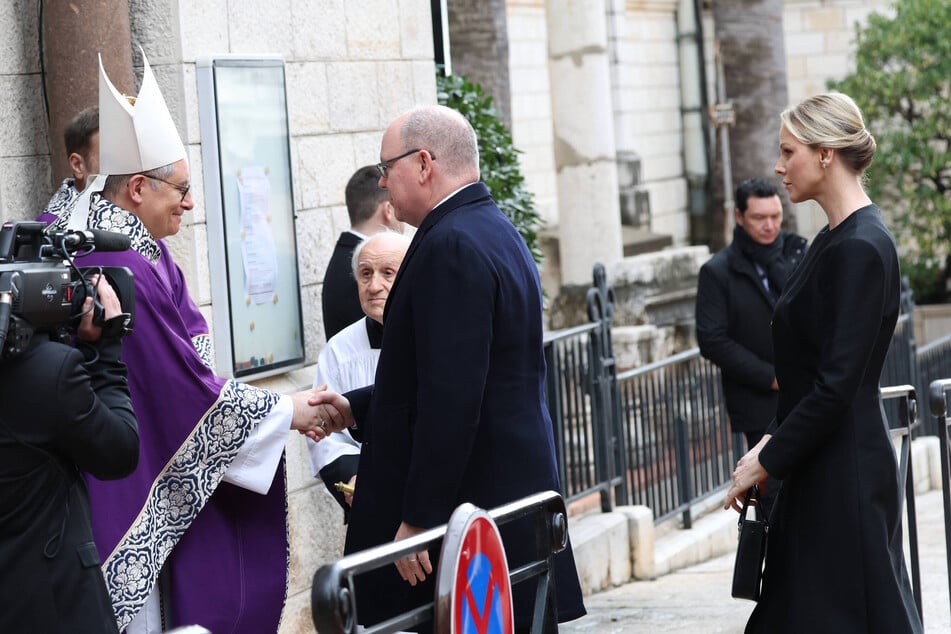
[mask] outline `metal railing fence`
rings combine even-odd
[[[901,487],[902,502],[906,512],[909,552],[908,558],[910,564],[912,587],[919,618],[923,619],[922,594],[918,542],[917,515],[915,503],[915,487],[911,445],[912,433],[917,426],[917,395],[915,387],[911,385],[900,385],[881,388],[881,397],[885,403],[897,405],[897,418],[888,420],[890,433],[893,441],[898,441],[897,454],[899,466],[899,480]]]
[[[917,385],[921,394],[929,394],[934,381],[951,377],[951,334],[918,348],[917,355]],[[927,417],[921,430],[921,434],[940,436],[941,430],[937,418]]]
[[[880,385],[889,386],[907,384],[920,389],[918,366],[913,326],[912,312],[903,312],[898,319],[889,349],[887,353],[880,380]],[[899,410],[900,402],[896,400],[887,400],[883,403],[888,421],[896,421],[901,419]]]
[[[656,522],[660,522],[682,512],[684,528],[691,528],[690,506],[723,488],[730,480],[735,464],[744,451],[745,440],[730,433],[718,369],[701,356],[697,348],[661,361],[621,373],[617,378],[620,390],[622,421],[625,445],[631,457],[629,475],[631,496],[623,503],[645,505],[652,509]]]
[[[312,619],[319,634],[352,634],[357,632],[359,602],[373,602],[373,596],[358,595],[354,577],[359,574],[393,565],[397,560],[425,549],[439,553],[444,541],[452,541],[460,529],[452,520],[448,523],[407,538],[354,553],[319,568],[314,575],[311,590]],[[535,602],[531,634],[541,634],[557,630],[557,615],[554,600],[553,557],[566,547],[568,526],[565,504],[561,495],[553,491],[544,491],[487,511],[493,522],[500,527],[522,518],[533,517],[535,521],[536,552],[529,561],[508,572],[511,585],[536,582]],[[448,592],[453,588],[451,562],[440,560],[433,573],[436,577],[436,595],[433,601],[411,608],[384,621],[366,626],[362,631],[366,634],[383,634],[408,629],[426,623],[433,623],[434,632],[450,632]]]
[[[585,325],[561,331],[546,338],[545,347],[546,364],[548,368],[546,391],[547,404],[552,418],[556,450],[562,489],[567,501],[573,501],[594,493],[600,493],[602,501],[602,510],[610,510],[613,477],[605,471],[603,461],[599,468],[597,457],[607,443],[605,427],[609,424],[607,417],[598,408],[602,403],[592,401],[592,360],[598,358],[592,342],[592,333],[601,327],[597,322]]]
[[[615,505],[646,504],[653,509],[657,523],[681,511],[686,525],[690,525],[689,507],[727,484],[738,456],[728,425],[718,370],[695,349],[655,363],[618,374],[611,346],[611,321],[615,296],[606,281],[603,267],[595,265],[594,286],[587,294],[588,310],[592,323],[545,335],[545,355],[548,366],[547,399],[552,419],[562,491],[568,503],[598,493],[603,512],[611,510]]]
[[[943,500],[946,546],[946,560],[949,578],[949,586],[951,586],[951,469],[949,452],[951,448],[949,441],[947,413],[947,397],[951,389],[951,378],[933,380],[929,386],[929,409],[934,417],[938,433],[941,470],[941,483]]]
[[[691,526],[690,506],[723,489],[746,445],[742,435],[730,432],[718,368],[701,357],[697,348],[639,368],[618,373],[611,343],[611,323],[614,311],[614,291],[607,284],[603,265],[594,266],[594,284],[587,296],[589,324],[546,334],[545,355],[548,366],[547,400],[552,419],[562,492],[568,503],[598,493],[602,511],[610,511],[615,505],[642,504],[651,508],[657,523],[683,512],[684,527]],[[925,394],[929,381],[951,375],[951,335],[917,350],[913,330],[913,303],[907,288],[902,297],[902,310],[882,372],[881,385],[910,385]],[[889,423],[903,429],[905,420],[900,399],[885,399],[884,406]],[[910,428],[912,435],[938,434],[936,422],[930,418]]]

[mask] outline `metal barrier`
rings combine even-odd
[[[611,337],[611,321],[614,310],[614,292],[606,283],[604,267],[599,264],[594,267],[594,287],[589,290],[586,297],[588,314],[593,323],[547,334],[544,343],[547,368],[546,401],[552,417],[557,459],[562,489],[567,500],[574,501],[594,493],[600,494],[602,512],[611,511],[615,503],[626,504],[629,497],[626,474],[628,453],[621,437],[617,380]]]
[[[746,448],[743,436],[730,431],[718,368],[700,356],[697,348],[618,375],[610,339],[614,308],[614,291],[607,283],[603,265],[594,266],[594,284],[586,296],[589,324],[546,334],[545,353],[548,368],[546,395],[551,417],[563,494],[569,503],[592,494],[599,494],[602,511],[611,511],[616,504],[643,504],[652,508],[657,523],[683,512],[684,527],[691,527],[690,505],[721,491],[728,482],[736,462]],[[920,382],[951,375],[951,335],[917,351],[913,330],[913,302],[907,284],[902,294],[902,308],[882,372],[881,384],[915,386],[922,394],[927,386]],[[899,421],[898,429],[905,428],[899,400],[888,399],[883,403],[888,421]],[[930,418],[910,428],[912,435],[937,433]]]
[[[602,512],[611,511],[614,505],[641,504],[651,507],[658,523],[677,513],[684,513],[685,528],[691,526],[690,505],[721,490],[730,480],[732,471],[745,446],[742,435],[730,433],[718,370],[695,349],[615,376],[606,375],[606,367],[613,371],[613,360],[607,364],[596,355],[597,323],[558,332],[545,341],[548,367],[548,404],[553,420],[557,460],[565,499],[571,502],[597,492],[600,496]]]
[[[919,381],[917,384],[923,393],[930,393],[931,386],[934,381],[943,379],[951,376],[951,334],[950,334],[921,347],[917,352],[917,361]],[[928,418],[922,428],[922,434],[941,436],[937,420],[933,418]]]
[[[746,445],[743,437],[730,433],[718,368],[699,355],[697,348],[655,363],[624,372],[617,377],[620,388],[625,444],[632,457],[630,474],[632,495],[627,503],[645,505],[652,509],[656,524],[682,512],[684,528],[691,528],[690,506],[694,503],[720,491],[730,482],[733,470]]]
[[[569,502],[597,493],[600,497],[602,511],[611,511],[615,504],[644,504],[653,509],[657,523],[683,512],[685,527],[691,527],[690,505],[721,490],[727,484],[745,441],[729,431],[718,369],[699,355],[698,348],[618,375],[611,345],[611,323],[614,311],[614,292],[606,283],[604,267],[594,266],[594,284],[586,296],[590,324],[546,334],[547,402],[552,416],[557,458],[563,493]]]
[[[912,434],[917,425],[917,402],[916,389],[909,384],[881,388],[881,396],[884,401],[897,400],[899,416],[896,424],[888,424],[892,439],[901,441],[897,450],[899,461],[899,475],[901,502],[905,503],[908,530],[909,552],[913,592],[919,617],[923,620],[922,597],[918,543],[917,516],[915,505],[915,488],[911,446]]]
[[[608,441],[604,438],[607,416],[597,409],[602,403],[591,399],[593,381],[589,373],[598,355],[593,349],[591,333],[600,328],[600,324],[592,323],[546,335],[545,354],[548,369],[546,383],[546,400],[552,418],[557,460],[562,490],[567,500],[573,501],[594,493],[600,493],[603,511],[609,511],[613,502],[612,485],[616,474],[606,474],[603,462],[598,468],[597,456]]]
[[[449,525],[445,524],[411,537],[349,555],[316,571],[311,591],[311,605],[314,624],[319,634],[354,634],[357,630],[358,599],[354,585],[354,576],[392,564],[399,559],[425,549],[432,551],[441,546]],[[527,516],[535,516],[536,544],[537,550],[533,559],[509,573],[512,586],[537,578],[535,609],[531,631],[535,634],[557,630],[557,617],[553,600],[554,594],[553,555],[565,548],[567,541],[567,514],[564,501],[559,493],[548,490],[487,511],[498,527]],[[436,634],[449,633],[449,623],[433,615],[443,597],[439,595],[431,602],[410,609],[383,622],[367,626],[364,634],[379,634],[394,632],[427,622],[433,622]]]
[[[949,586],[951,586],[951,470],[949,470],[949,443],[947,413],[947,395],[951,390],[951,379],[939,379],[931,382],[929,388],[929,404],[931,413],[935,417],[938,430],[939,448],[941,464],[941,485],[943,498],[946,544],[946,554],[949,577]]]
[[[884,386],[903,385],[913,385],[920,391],[922,386],[919,381],[918,364],[912,314],[904,311],[898,318],[896,325],[881,373],[880,384]],[[884,405],[886,414],[889,421],[895,421],[901,418],[898,408],[899,401],[886,401]]]
[[[611,329],[615,303],[614,289],[607,285],[605,268],[600,263],[595,265],[593,273],[594,285],[586,294],[587,312],[590,320],[600,326],[591,333],[591,348],[597,355],[597,362],[590,364],[592,387],[593,410],[604,413],[608,422],[603,428],[604,433],[599,435],[596,455],[602,464],[597,470],[600,478],[608,483],[620,500],[628,500],[627,458],[629,454],[622,438],[617,372],[613,349]],[[605,500],[606,495],[602,493],[602,508],[610,504],[610,500]]]

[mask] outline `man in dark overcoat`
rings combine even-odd
[[[467,501],[487,510],[544,490],[559,490],[551,420],[543,397],[546,371],[542,334],[542,297],[537,269],[521,236],[497,206],[479,176],[478,147],[473,129],[460,113],[442,106],[423,106],[398,117],[386,130],[381,144],[380,183],[389,193],[398,218],[418,228],[387,299],[382,350],[373,389],[348,394],[363,443],[345,551],[351,553],[415,534],[447,522],[454,508]],[[424,551],[357,579],[358,617],[364,625],[432,599],[436,552]],[[571,547],[555,556],[555,593],[560,622],[585,614]],[[536,550],[532,520],[502,527],[510,569],[534,557]],[[534,583],[514,585],[516,631],[527,631],[534,602]]]
[[[748,448],[755,446],[776,414],[778,387],[775,375],[770,324],[776,302],[788,277],[806,251],[806,239],[781,229],[782,207],[775,185],[763,179],[755,178],[743,181],[735,191],[735,224],[733,241],[702,266],[699,275],[696,306],[696,331],[701,354],[719,367],[727,409],[733,431],[745,434]],[[764,506],[767,511],[780,483],[771,480],[767,486]]]

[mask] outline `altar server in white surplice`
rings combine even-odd
[[[354,277],[357,281],[359,300],[366,317],[355,322],[333,336],[319,354],[314,386],[327,385],[329,389],[340,393],[373,384],[382,341],[384,307],[390,289],[410,242],[409,238],[393,231],[385,231],[369,237],[356,247],[352,261]],[[345,430],[330,435],[318,443],[308,441],[313,474],[321,479],[344,510],[345,522],[352,500],[351,495],[335,489],[335,483],[342,482],[354,486],[361,444]]]

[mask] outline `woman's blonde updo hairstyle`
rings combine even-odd
[[[846,165],[860,175],[868,168],[872,161],[876,148],[875,140],[865,127],[861,112],[853,100],[847,95],[840,93],[824,93],[805,99],[796,106],[785,110],[781,115],[782,124],[800,142],[814,148],[821,147],[835,149]]]

